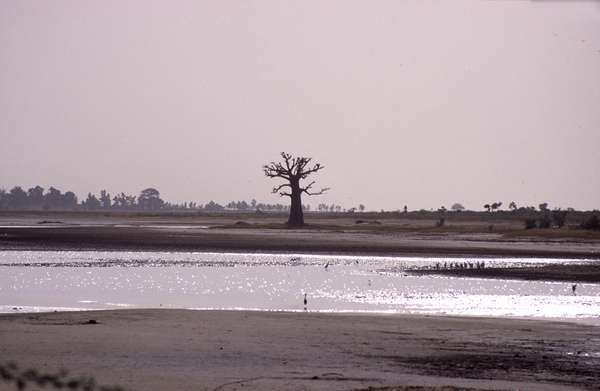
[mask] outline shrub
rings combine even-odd
[[[536,228],[536,220],[532,218],[529,218],[525,220],[525,229],[532,229]]]
[[[579,226],[581,227],[579,228],[590,230],[600,230],[600,220],[597,215],[593,215]]]
[[[544,215],[546,216],[541,217],[538,222],[538,227],[541,229],[547,229],[551,227],[552,223],[552,221],[548,215]]]
[[[552,219],[555,225],[561,228],[565,225],[567,214],[569,212],[558,209],[559,210],[556,210],[552,211]]]

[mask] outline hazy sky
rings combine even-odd
[[[458,202],[475,209],[490,201],[498,201],[580,208],[600,208],[600,3],[588,1],[164,1],[43,1],[3,0],[0,7],[0,187],[50,185],[75,191],[79,196],[104,189],[138,194],[143,187],[156,186],[166,200],[220,201],[255,198],[267,202],[289,202],[269,194],[275,181],[264,178],[260,167],[283,151],[312,156],[327,167],[317,177],[319,184],[333,188],[327,196],[311,198],[310,204],[335,201],[348,208],[364,202],[368,209],[433,208]]]

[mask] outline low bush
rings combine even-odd
[[[527,218],[529,219],[526,219],[524,223],[525,223],[525,229],[533,229],[537,227],[536,220],[532,218]]]
[[[562,228],[565,224],[567,215],[569,213],[565,210],[561,210],[560,209],[552,211],[552,219],[554,223],[558,228]]]
[[[538,220],[538,228],[542,229],[546,229],[551,228],[552,222],[551,218],[549,216],[545,215]]]
[[[597,215],[593,215],[579,226],[581,227],[579,228],[590,230],[600,230],[600,220]]]

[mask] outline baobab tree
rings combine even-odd
[[[273,162],[263,167],[264,174],[270,178],[282,178],[287,182],[276,186],[272,189],[272,193],[290,197],[291,200],[290,213],[287,225],[296,227],[304,225],[301,197],[303,193],[310,196],[324,194],[329,188],[323,188],[319,191],[315,192],[311,191],[315,181],[310,182],[309,184],[303,187],[300,182],[305,179],[311,174],[318,172],[324,168],[319,162],[311,166],[312,158],[299,156],[295,157],[282,151],[281,155],[283,162]]]

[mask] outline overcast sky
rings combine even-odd
[[[335,202],[349,208],[363,202],[369,209],[434,208],[459,202],[474,210],[493,200],[533,206],[545,201],[552,207],[600,208],[600,3],[589,1],[188,1],[3,1],[0,11],[0,187],[43,185],[73,190],[80,196],[103,189],[137,194],[143,187],[156,186],[165,200],[208,202],[255,198],[267,202],[289,202],[269,194],[276,181],[265,178],[260,167],[284,151],[313,157],[327,167],[314,179],[333,190],[325,196],[311,198],[309,203]]]

